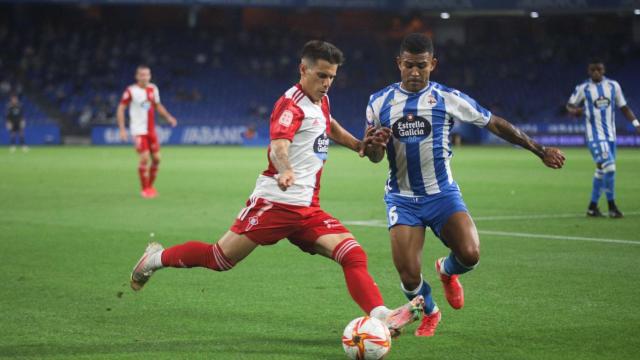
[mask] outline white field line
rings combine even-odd
[[[472,216],[475,221],[489,221],[512,220],[525,220],[544,219],[567,218],[583,218],[587,216],[583,213],[567,213],[565,214],[547,214],[525,215],[515,215],[493,216]],[[625,215],[639,215],[640,211],[631,211],[629,212],[624,212]]]
[[[640,245],[640,241],[627,240],[589,237],[569,236],[556,235],[536,234],[527,233],[509,232],[486,230],[478,230],[479,234],[491,235],[496,236],[516,237],[529,238],[536,238],[558,240],[586,241],[590,242],[613,243],[623,244]]]

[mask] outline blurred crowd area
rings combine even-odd
[[[401,38],[409,32],[425,32],[434,39],[439,64],[431,79],[467,93],[494,112],[514,122],[554,122],[565,118],[564,105],[576,84],[586,79],[586,63],[593,55],[605,60],[609,74],[620,82],[631,105],[640,97],[640,43],[634,42],[632,30],[634,18],[615,15],[568,15],[534,18],[524,17],[472,17],[443,19],[433,13],[315,10],[260,8],[201,8],[197,11],[185,7],[0,5],[0,98],[4,103],[11,92],[20,95],[28,120],[34,122],[50,122],[62,119],[73,128],[81,131],[97,124],[114,124],[116,107],[123,90],[132,83],[135,67],[142,63],[149,65],[165,106],[184,124],[256,124],[267,120],[273,103],[287,88],[298,80],[299,50],[307,40],[319,38],[333,42],[344,51],[347,61],[339,71],[330,95],[333,115],[350,128],[364,125],[364,110],[370,94],[399,79],[395,58]]]

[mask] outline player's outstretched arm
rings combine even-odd
[[[272,163],[278,172],[276,178],[279,186],[282,191],[286,191],[288,187],[292,186],[295,182],[295,175],[290,163],[288,155],[288,151],[291,141],[287,139],[273,139],[270,144],[270,148],[269,157]]]
[[[128,137],[125,126],[125,115],[124,110],[125,112],[126,105],[122,104],[118,105],[116,114],[118,126],[119,126],[120,138],[123,141],[127,141]]]
[[[349,132],[340,125],[337,120],[332,117],[331,119],[330,126],[331,131],[330,132],[329,138],[335,142],[352,150],[357,152],[360,151],[361,146],[361,142],[357,139]]]
[[[625,117],[632,123],[636,130],[636,131],[640,133],[640,123],[636,117],[634,113],[629,107],[625,105],[626,106],[621,107],[621,110]]]
[[[499,137],[513,144],[518,145],[536,154],[543,162],[547,166],[551,168],[558,169],[564,165],[565,157],[563,153],[558,148],[550,147],[545,147],[539,144],[532,139],[525,133],[504,119],[498,116],[492,115],[489,122],[486,127],[490,131]]]
[[[176,118],[172,116],[164,106],[160,103],[159,103],[157,104],[156,105],[156,109],[160,115],[164,117],[171,126],[173,127],[177,126],[177,122]]]

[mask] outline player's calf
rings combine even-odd
[[[183,244],[171,247],[164,250],[161,255],[162,266],[167,267],[189,268],[194,267],[204,267],[216,271],[225,271],[229,270],[235,266],[235,262],[226,256],[219,244],[210,244],[197,241],[190,241]]]
[[[346,238],[333,249],[332,258],[342,266],[348,290],[353,299],[362,309],[367,315],[375,308],[383,305],[383,300],[378,288],[368,271],[367,258],[366,254],[358,243],[352,238]]]

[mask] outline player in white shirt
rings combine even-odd
[[[342,267],[349,293],[365,314],[383,320],[393,332],[418,318],[422,307],[422,296],[395,310],[390,310],[384,304],[379,290],[369,273],[366,254],[354,237],[340,221],[324,211],[319,205],[320,176],[328,154],[329,139],[355,151],[360,151],[364,144],[372,143],[382,147],[389,137],[368,138],[362,142],[356,139],[331,116],[327,93],[343,60],[342,52],[332,44],[322,41],[309,41],[303,48],[299,67],[300,82],[286,91],[275,104],[270,119],[270,144],[268,150],[269,167],[258,177],[252,194],[228,232],[215,244],[192,241],[165,249],[157,243],[150,244],[132,272],[131,285],[134,290],[140,290],[155,271],[164,267],[204,267],[217,271],[230,270],[260,245],[272,245],[285,238],[305,252],[316,254],[335,260]]]
[[[603,217],[598,207],[598,202],[603,190],[608,200],[609,214],[610,218],[622,218],[623,215],[615,203],[615,173],[616,141],[615,112],[617,107],[634,126],[640,133],[640,123],[636,118],[633,112],[628,106],[622,90],[618,82],[605,77],[605,67],[602,61],[598,59],[594,59],[589,62],[587,70],[591,78],[576,86],[566,106],[569,113],[577,117],[584,115],[586,128],[586,142],[596,165],[593,181],[591,200],[587,210],[587,216],[594,217]]]
[[[138,171],[142,190],[141,195],[146,198],[152,198],[158,195],[153,185],[159,168],[160,158],[160,146],[155,127],[155,110],[173,127],[177,126],[177,121],[161,103],[158,87],[151,82],[151,69],[147,66],[141,65],[136,68],[136,83],[127,87],[123,94],[117,110],[117,119],[120,131],[120,137],[122,141],[128,141],[128,135],[125,126],[125,109],[129,107],[130,132],[139,156],[139,162]]]
[[[461,309],[464,304],[463,288],[457,276],[472,270],[478,263],[480,256],[480,241],[475,225],[467,209],[458,186],[453,179],[449,163],[452,153],[449,143],[449,132],[455,120],[484,127],[504,140],[523,147],[539,157],[546,166],[556,169],[563,167],[565,158],[558,149],[542,146],[505,120],[492,114],[467,95],[430,80],[430,74],[437,64],[431,40],[423,34],[413,33],[403,40],[397,60],[401,81],[373,94],[367,107],[368,132],[390,133],[391,137],[386,147],[389,169],[385,198],[393,261],[400,277],[403,293],[410,299],[421,294],[425,301],[424,316],[415,336],[433,336],[442,315],[432,298],[430,285],[423,278],[421,272],[423,247],[428,226],[450,251],[449,256],[436,260],[436,270],[444,287],[445,296],[453,309]],[[381,146],[373,144],[367,147],[366,154],[373,163],[381,161],[385,153]]]

